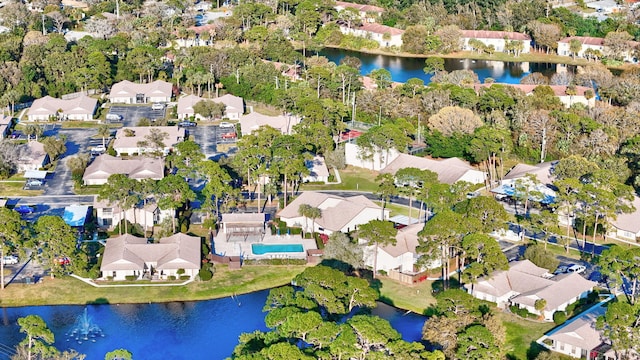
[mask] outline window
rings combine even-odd
[[[113,208],[103,208],[102,212],[103,214],[103,216],[107,216],[112,217],[113,215]]]

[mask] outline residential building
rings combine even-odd
[[[92,98],[85,95],[81,95],[67,100],[54,98],[50,96],[46,96],[35,100],[27,113],[27,119],[30,121],[48,121],[53,118],[57,120],[76,120],[85,121],[92,120],[97,106],[97,99]]]
[[[632,41],[628,41],[628,50],[621,53],[613,54],[609,48],[604,44],[605,40],[604,38],[592,37],[571,36],[562,39],[558,41],[557,50],[558,55],[569,56],[574,56],[584,58],[599,58],[603,56],[610,56],[621,57],[623,61],[635,63],[638,61],[636,54],[636,49],[640,46],[640,42]],[[581,46],[579,51],[575,54],[571,51],[571,40],[576,40],[580,42]]]
[[[292,65],[280,62],[278,62],[262,59],[262,62],[272,64],[277,70],[281,72],[281,74],[291,81],[296,81],[300,80],[301,72],[301,66],[297,64]]]
[[[465,181],[474,184],[484,183],[486,175],[483,171],[477,170],[468,163],[458,158],[436,159],[425,158],[401,153],[385,167],[381,171],[382,174],[387,173],[395,175],[397,171],[404,168],[413,167],[422,170],[430,170],[438,175],[438,181],[442,183],[452,184],[459,181]]]
[[[606,303],[614,298],[612,295],[609,299],[594,306],[582,313],[550,331],[537,340],[538,344],[550,350],[575,358],[591,360],[602,360],[635,359],[640,358],[638,354],[632,350],[628,351],[622,351],[613,349],[610,340],[604,336],[603,332],[596,327],[597,319],[606,313]],[[622,353],[626,353],[624,357]]]
[[[139,84],[126,80],[113,84],[109,96],[110,103],[142,104],[151,103],[166,103],[171,101],[173,88],[171,83],[159,80],[149,83]]]
[[[379,206],[363,196],[342,197],[318,192],[304,192],[294,200],[278,214],[281,220],[285,222],[289,227],[301,227],[307,232],[317,232],[323,234],[329,235],[334,232],[340,231],[345,233],[355,230],[361,225],[376,219],[388,219],[389,215],[389,209],[383,209]],[[313,219],[306,218],[299,214],[299,208],[301,204],[306,204],[321,210],[321,218]]]
[[[481,278],[475,283],[465,284],[464,288],[472,295],[477,298],[496,303],[501,309],[510,306],[515,306],[526,309],[531,313],[539,315],[546,321],[553,321],[553,314],[557,311],[565,311],[569,305],[587,296],[597,284],[584,278],[580,274],[574,273],[563,274],[554,276],[550,274],[549,270],[537,266],[528,260],[511,262],[508,270],[495,272],[489,276]],[[541,299],[545,300],[546,304],[542,310],[536,310],[535,302]]]
[[[46,166],[50,162],[49,155],[45,152],[43,144],[37,141],[29,141],[25,144],[19,145],[19,149],[17,151],[20,156],[17,163],[18,172],[24,172],[30,170],[38,170]]]
[[[441,260],[437,259],[423,267],[416,264],[421,255],[418,253],[417,248],[420,245],[418,233],[424,228],[424,223],[416,223],[399,229],[396,236],[396,245],[390,245],[378,246],[376,266],[375,272],[382,271],[386,272],[388,276],[397,280],[407,279],[408,280],[427,269],[431,269],[436,268],[442,265]],[[365,247],[364,256],[365,265],[373,269],[376,256],[375,245]]]
[[[206,120],[200,114],[196,114],[193,108],[197,103],[204,100],[207,101],[212,101],[217,103],[221,103],[225,105],[225,112],[223,117],[233,120],[239,120],[244,113],[244,100],[240,97],[229,94],[226,94],[220,97],[212,99],[205,99],[195,95],[189,95],[179,98],[177,104],[177,109],[178,119],[182,120],[192,117],[198,120]]]
[[[171,152],[177,143],[184,141],[185,137],[185,129],[180,127],[172,126],[155,126],[153,127],[125,127],[117,130],[115,139],[113,143],[113,148],[116,152],[118,157],[124,154],[128,155],[149,153],[155,151],[159,151],[166,155]],[[162,141],[164,147],[158,148],[154,148],[153,144],[149,144],[152,131],[158,131],[167,135]]]
[[[469,44],[469,41],[473,39],[480,41],[486,46],[492,46],[498,52],[506,52],[508,42],[516,42],[521,43],[521,48],[520,53],[529,53],[531,49],[531,37],[526,34],[516,32],[500,31],[476,30],[461,30],[462,35],[461,40],[463,50],[472,50],[472,48]]]
[[[622,213],[616,214],[616,219],[610,219],[609,223],[611,226],[609,236],[615,237],[621,239],[635,242],[640,236],[640,197],[634,196],[634,199],[632,203],[635,209],[632,213]]]
[[[381,17],[385,9],[377,6],[339,1],[336,2],[334,9],[339,12],[343,11],[346,9],[353,9],[357,11],[361,20],[365,22],[372,23],[376,22],[377,18]]]
[[[198,275],[201,261],[201,238],[179,233],[168,237],[158,239],[156,243],[148,243],[147,238],[140,238],[127,234],[107,239],[100,269],[103,279],[126,280],[129,275],[139,279],[167,279],[171,276],[179,278],[183,275],[193,279]]]
[[[4,139],[10,135],[11,127],[13,123],[13,119],[12,117],[8,115],[0,114],[0,139]]]
[[[143,157],[139,157],[128,159],[124,159],[105,154],[96,157],[93,161],[86,169],[83,176],[83,181],[84,185],[101,185],[106,184],[109,177],[114,174],[123,174],[132,179],[139,180],[147,179],[160,180],[164,177],[164,162],[162,159]]]
[[[570,87],[565,85],[543,85],[549,87],[564,106],[568,108],[575,104],[582,104],[588,107],[594,107],[596,99],[594,89],[589,87],[579,86]],[[500,83],[494,85],[509,86],[521,90],[528,96],[533,94],[534,89],[542,85],[512,84]],[[481,93],[481,89],[490,87],[495,84],[474,84],[477,93]],[[572,95],[570,90],[575,91]]]
[[[111,204],[107,201],[94,201],[93,207],[96,211],[96,222],[99,227],[108,229],[112,229],[124,219],[133,224],[138,224],[146,231],[152,230],[154,225],[161,223],[164,219],[172,219],[175,215],[175,210],[169,209],[164,210],[159,208],[155,199],[151,198],[139,203],[134,206],[123,211],[117,204]]]
[[[269,126],[278,130],[283,134],[291,134],[293,127],[300,122],[300,118],[291,114],[275,116],[270,116],[255,112],[241,116],[239,120],[241,127],[242,135],[248,135],[264,126]]]
[[[310,160],[306,160],[305,163],[306,166],[309,171],[309,174],[303,177],[302,180],[304,182],[322,182],[327,183],[329,176],[329,171],[326,165],[324,157],[316,155]]]
[[[360,26],[352,27],[341,25],[339,30],[344,34],[352,35],[377,41],[381,47],[390,47],[392,46],[401,47],[403,43],[402,40],[402,35],[404,34],[404,30],[399,29],[380,24],[370,23],[364,23]]]

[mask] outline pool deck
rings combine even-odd
[[[262,240],[257,236],[250,236],[245,240],[237,237],[229,241],[225,233],[220,230],[214,238],[214,246],[216,254],[227,256],[243,256],[244,259],[268,259],[281,258],[306,259],[306,251],[317,249],[317,247],[314,239],[304,239],[299,235],[272,235],[267,228],[267,232]],[[300,244],[304,247],[304,252],[288,253],[269,253],[262,255],[254,255],[250,245],[255,243],[266,244]]]

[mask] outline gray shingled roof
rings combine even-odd
[[[380,172],[394,174],[401,169],[411,167],[417,168],[423,170],[429,170],[435,172],[438,176],[438,180],[442,183],[452,184],[459,180],[470,170],[477,170],[464,161],[457,158],[453,158],[438,160],[410,155],[402,153],[384,168]]]
[[[87,180],[108,179],[109,176],[115,174],[124,174],[133,179],[152,179],[159,180],[164,177],[164,161],[159,159],[144,157],[131,158],[126,160],[118,157],[114,157],[107,154],[103,154],[95,158],[93,162],[86,168],[83,178],[83,180]]]

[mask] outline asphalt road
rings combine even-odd
[[[235,128],[222,128],[216,125],[208,125],[206,126],[199,126],[187,128],[188,133],[193,136],[195,142],[201,146],[206,158],[214,158],[222,154],[218,151],[218,144],[234,144],[238,139],[226,139],[222,136],[227,133],[231,133],[235,132]]]

